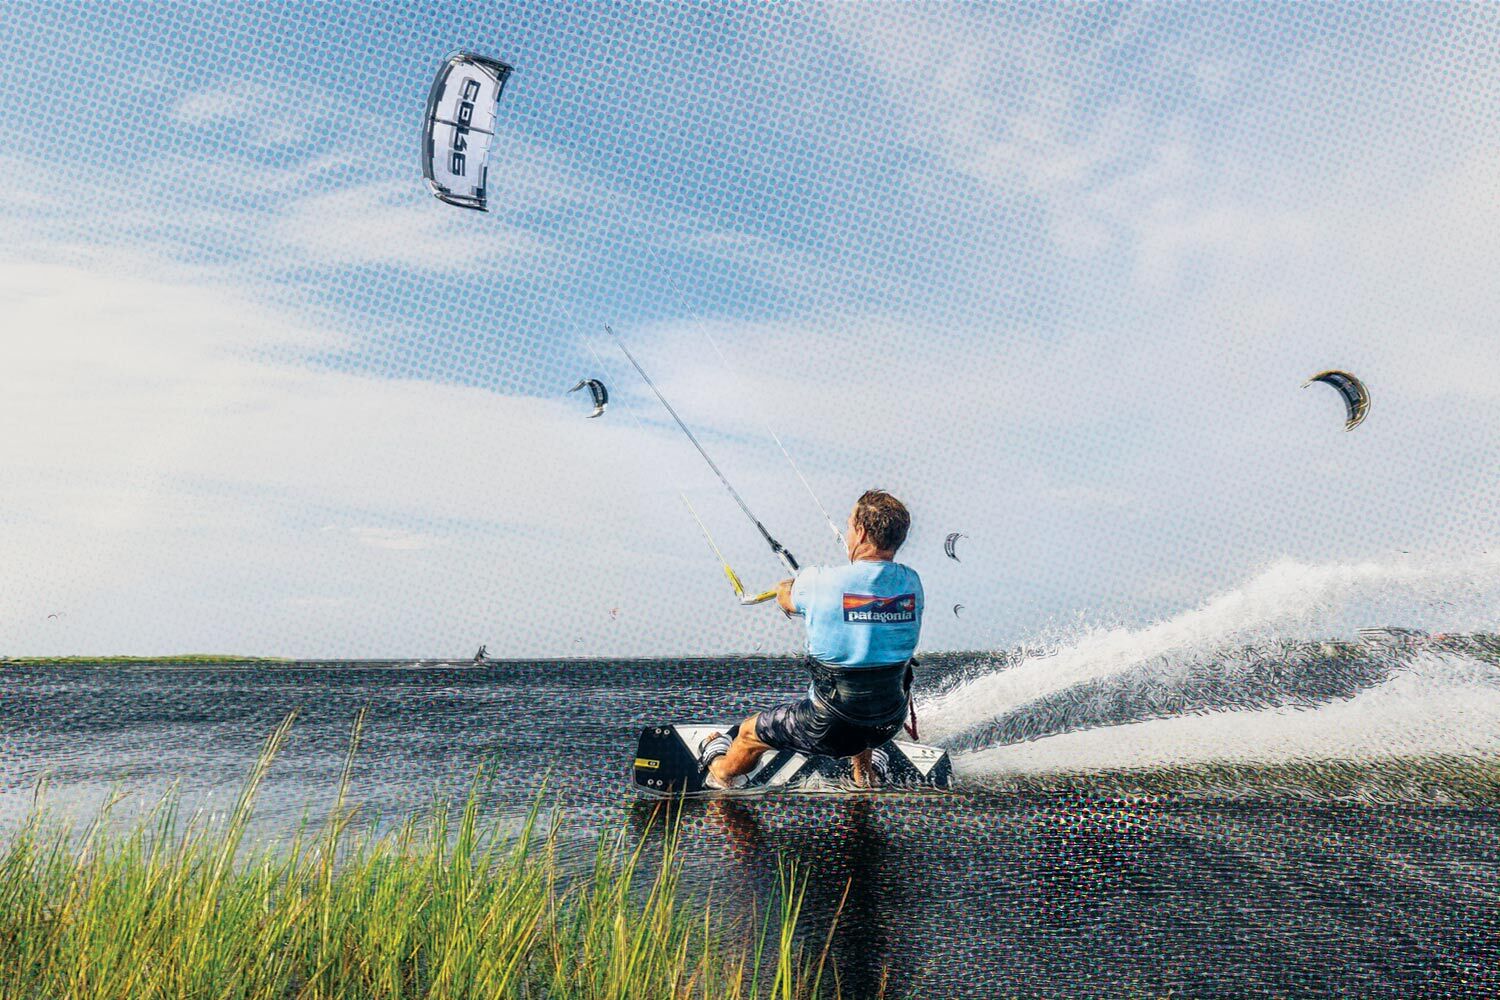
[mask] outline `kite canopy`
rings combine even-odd
[[[961,612],[965,609],[965,605],[961,604],[953,604],[953,613],[955,617],[960,616]]]
[[[594,406],[593,412],[589,414],[589,418],[596,418],[604,413],[608,403],[608,391],[604,384],[598,379],[589,378],[581,380],[568,392],[574,392],[587,387],[592,397]]]
[[[955,561],[960,561],[955,549],[956,543],[960,538],[967,537],[963,534],[958,532],[948,534],[944,543],[944,549],[947,556]]]
[[[496,129],[498,101],[512,67],[498,61],[465,51],[450,55],[438,73],[430,91],[424,121],[422,151],[423,173],[435,197],[451,205],[487,211],[487,162]]]
[[[1344,400],[1346,408],[1345,430],[1350,431],[1362,422],[1368,414],[1370,403],[1370,396],[1362,381],[1350,373],[1339,370],[1328,370],[1316,374],[1303,383],[1303,389],[1315,382],[1326,383],[1338,391]]]

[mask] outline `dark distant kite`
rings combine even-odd
[[[1328,370],[1316,374],[1303,383],[1303,389],[1315,382],[1326,383],[1338,391],[1344,400],[1346,408],[1345,430],[1350,431],[1360,424],[1367,416],[1370,406],[1370,396],[1362,381],[1350,373],[1338,370]]]
[[[956,544],[959,539],[967,536],[958,532],[948,534],[944,543],[944,549],[947,556],[955,561],[961,561],[957,555],[955,549]]]
[[[965,609],[965,605],[961,604],[954,604],[953,607],[953,613],[955,617],[959,617],[961,612]]]
[[[593,412],[589,414],[589,418],[597,418],[604,413],[608,403],[608,391],[604,384],[598,379],[588,378],[579,381],[569,392],[575,392],[586,387],[588,388],[592,397],[594,408]]]

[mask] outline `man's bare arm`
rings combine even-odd
[[[776,587],[776,596],[778,605],[787,615],[796,615],[798,612],[792,600],[793,579],[786,579],[778,583]]]

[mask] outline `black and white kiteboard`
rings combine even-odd
[[[635,789],[642,794],[663,797],[735,796],[785,792],[805,794],[862,791],[893,791],[949,788],[952,764],[946,752],[940,748],[899,740],[890,741],[877,750],[884,763],[882,778],[873,789],[855,789],[849,760],[772,750],[762,756],[743,784],[728,790],[704,786],[705,773],[700,769],[697,757],[699,744],[712,733],[727,731],[727,726],[693,725],[647,726],[640,734],[633,770]]]

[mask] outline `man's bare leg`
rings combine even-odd
[[[751,771],[762,755],[772,748],[755,737],[755,725],[758,715],[751,716],[739,725],[737,735],[726,753],[710,762],[708,769],[711,776],[727,786],[733,778]]]
[[[859,787],[873,787],[873,772],[871,760],[872,750],[867,748],[851,758],[852,777],[855,784]]]

